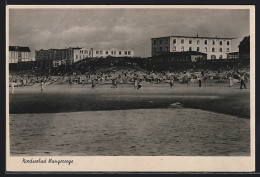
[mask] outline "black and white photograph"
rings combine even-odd
[[[7,6],[7,32],[6,59],[7,75],[7,122],[7,166],[10,171],[162,171],[254,171],[255,139],[255,83],[255,55],[254,6],[114,6],[21,6]],[[94,165],[100,163],[100,168]]]

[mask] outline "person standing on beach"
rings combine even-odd
[[[240,88],[241,90],[243,86],[245,90],[246,88],[245,79],[244,75],[246,74],[243,74],[240,78]]]
[[[171,88],[174,86],[174,80],[172,78],[169,83]]]
[[[112,88],[117,89],[117,79],[116,78],[112,80]]]
[[[44,88],[44,82],[42,80],[41,85],[41,92],[43,92]]]
[[[142,80],[140,79],[137,85],[137,90],[139,90],[140,89],[143,93]]]
[[[92,89],[94,89],[95,85],[95,80],[93,78],[91,84],[92,82]]]
[[[201,87],[201,77],[198,77],[199,87]]]
[[[14,94],[14,81],[12,79],[11,86],[11,93]]]
[[[231,75],[229,77],[229,87],[232,87],[233,85],[233,83]]]
[[[139,89],[137,87],[138,83],[136,77],[134,80],[135,89]]]
[[[70,86],[72,86],[72,78],[70,76],[69,81]]]
[[[24,89],[24,79],[22,77],[21,84],[22,82],[22,86]]]

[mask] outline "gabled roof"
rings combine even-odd
[[[250,44],[250,36],[245,36],[247,37],[244,37],[242,41],[240,43],[238,47],[240,47],[242,45],[246,44],[248,41]]]
[[[18,51],[27,52],[31,52],[29,47],[13,46],[9,46],[9,51]]]

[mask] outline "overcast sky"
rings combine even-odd
[[[34,50],[54,48],[76,47],[97,48],[103,48],[134,49],[136,56],[147,57],[151,55],[151,38],[172,35],[202,36],[213,37],[213,36],[238,38],[233,43],[232,51],[238,51],[237,46],[244,36],[249,35],[249,10],[224,10],[202,9],[10,9],[9,20],[9,45],[29,46],[34,57]]]

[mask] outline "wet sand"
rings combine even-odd
[[[197,109],[175,108],[170,108],[166,109],[144,109],[124,110],[102,111],[90,111],[71,113],[26,114],[16,114],[10,115],[10,145],[11,154],[16,156],[23,155],[27,155],[32,156],[36,155],[47,156],[53,155],[64,156],[76,155],[85,156],[131,156],[232,156],[246,156],[250,155],[250,120]]]
[[[180,85],[170,88],[168,84],[164,84],[156,85],[144,85],[144,92],[135,90],[133,85],[118,85],[119,90],[111,89],[111,85],[102,85],[92,90],[88,84],[84,87],[81,85],[74,85],[70,87],[69,85],[47,85],[41,94],[40,87],[35,86],[15,88],[15,93],[10,95],[10,113],[13,114],[36,113],[53,113],[66,112],[89,111],[112,110],[144,109],[167,108],[171,106],[171,104],[178,102],[182,104],[184,108],[191,108],[204,110],[250,119],[250,94],[249,89],[240,90],[239,87],[201,87],[201,88],[192,86]]]
[[[245,156],[250,155],[250,94],[249,89],[241,90],[237,87],[200,87],[180,85],[176,84],[174,88],[170,88],[168,84],[144,85],[144,92],[138,91],[131,85],[119,85],[119,90],[111,89],[111,85],[101,85],[92,90],[88,84],[84,87],[80,85],[47,85],[42,93],[39,86],[23,87],[15,88],[15,93],[10,95],[10,149],[12,155],[74,155],[89,156],[96,155],[115,156],[130,155],[155,156],[159,155],[174,156]]]

